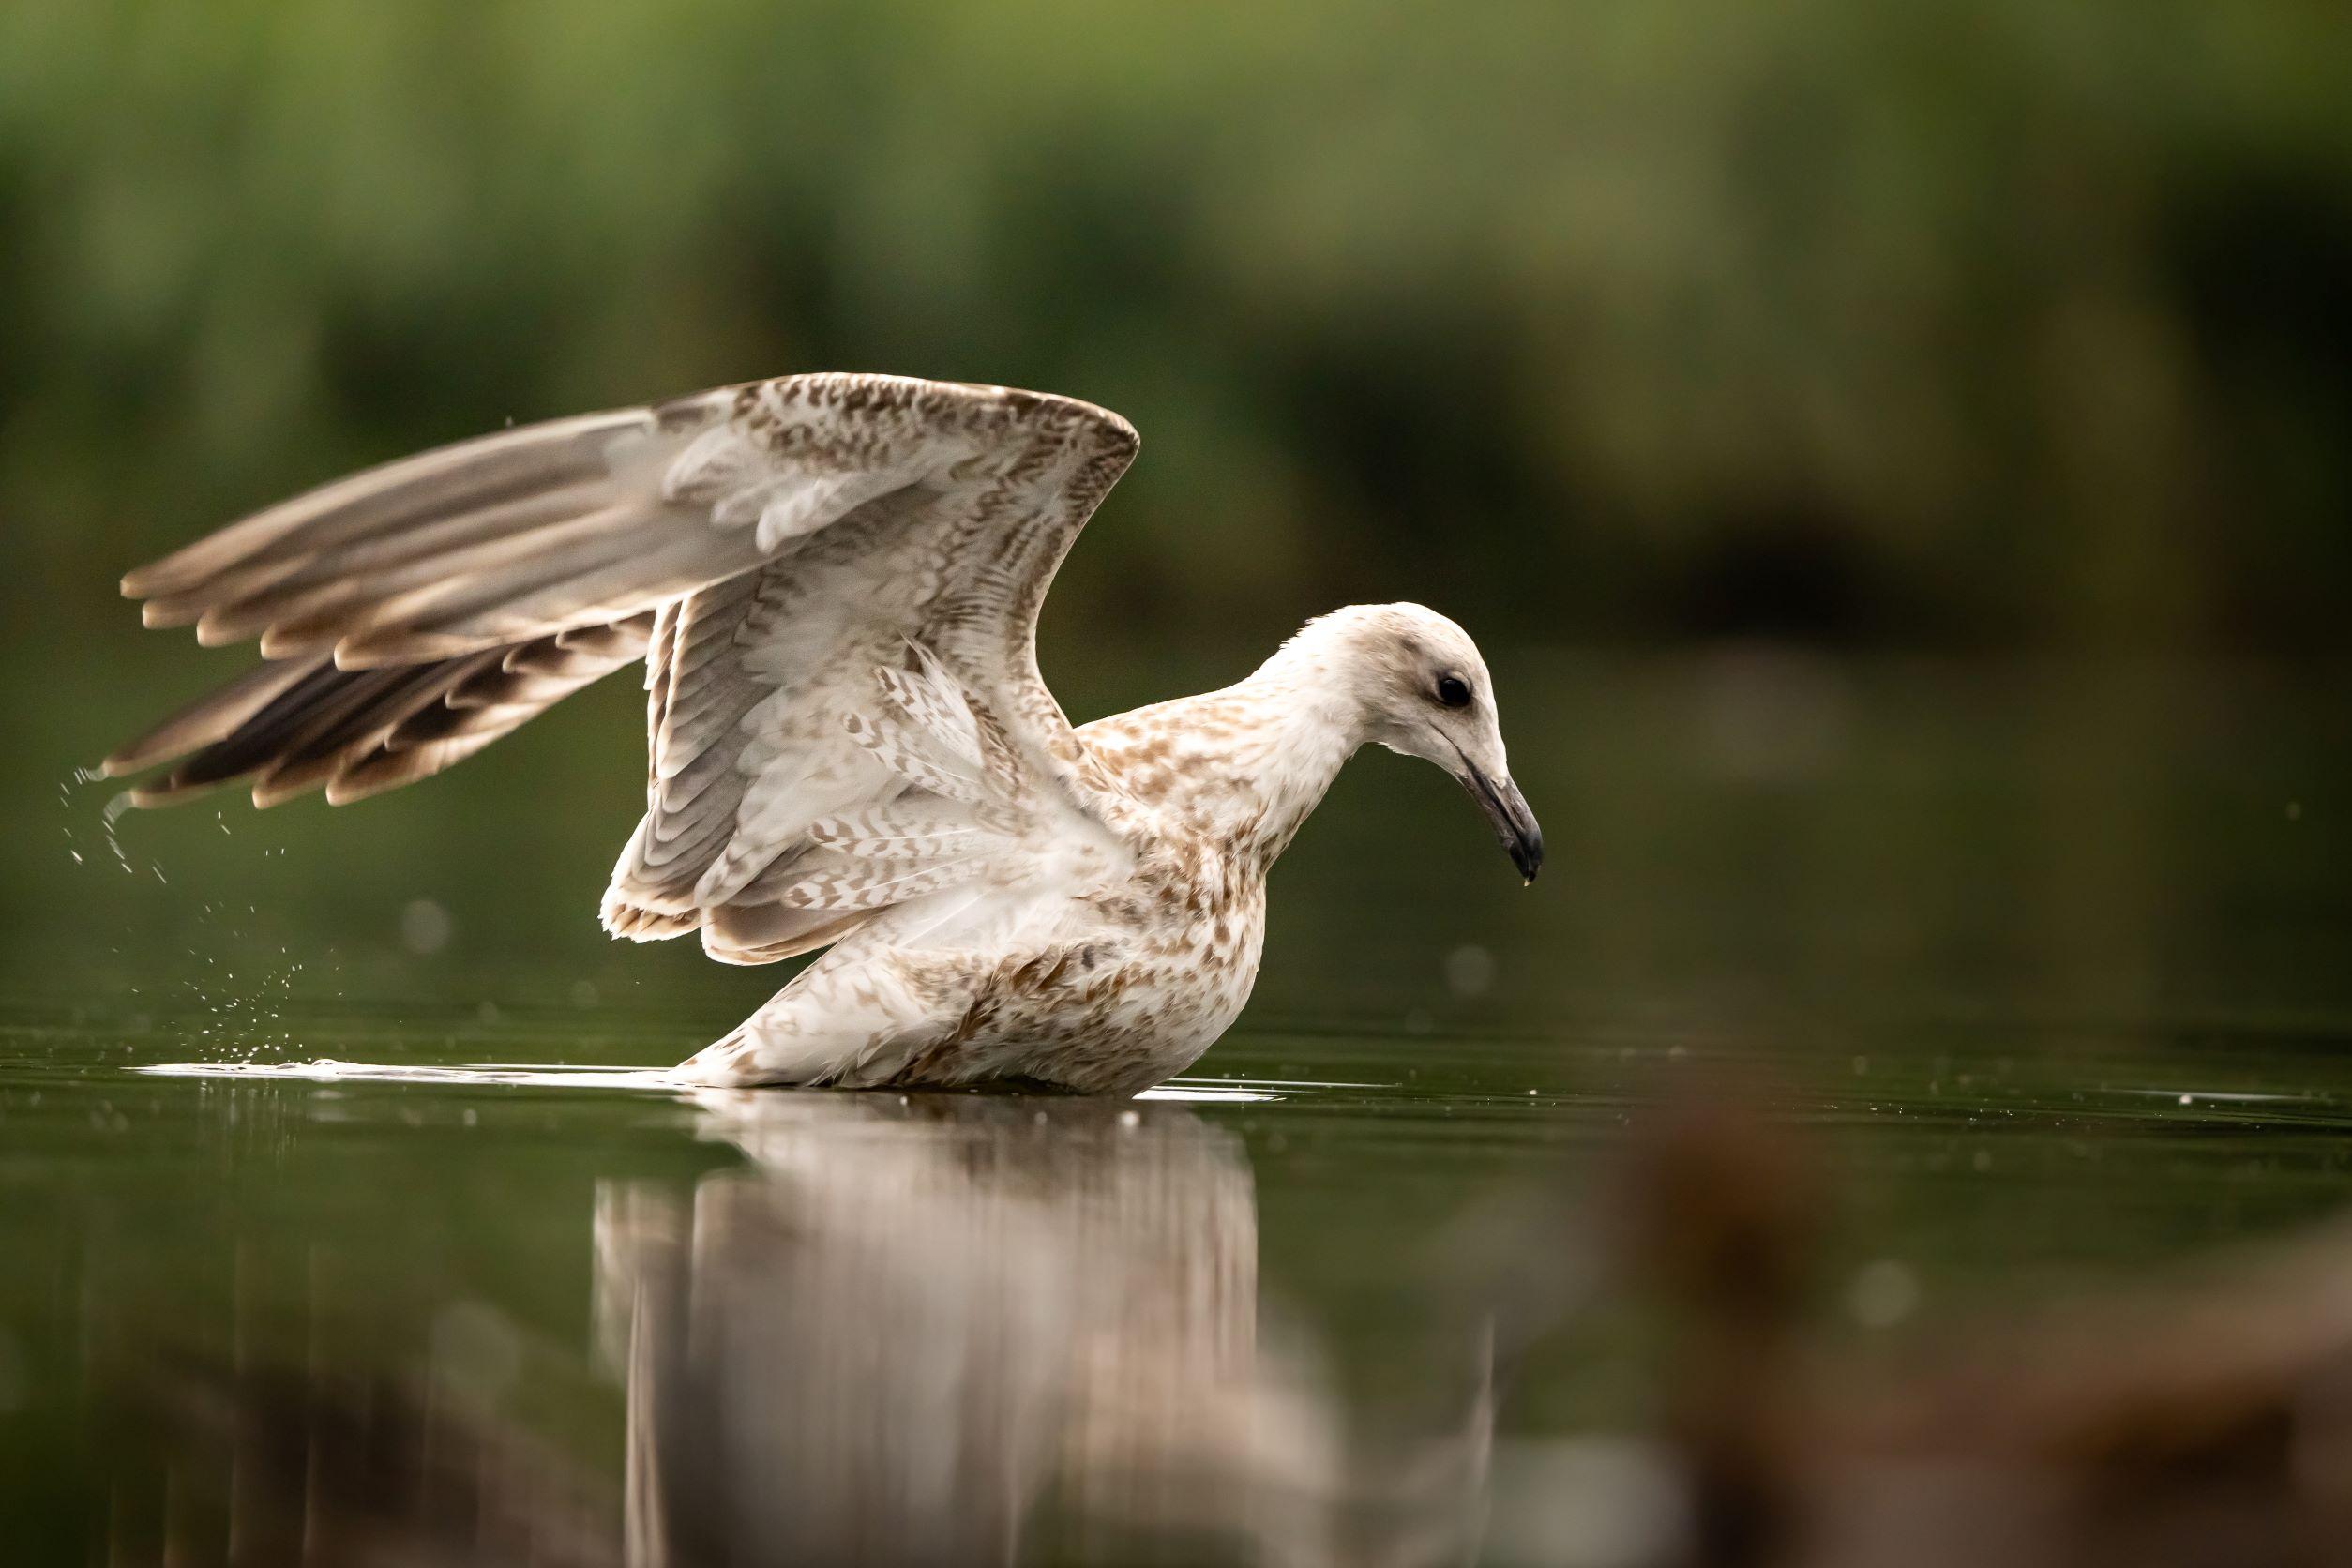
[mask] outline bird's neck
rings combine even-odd
[[[1365,729],[1358,707],[1318,671],[1289,669],[1274,660],[1234,689],[1257,716],[1244,742],[1244,776],[1260,812],[1247,838],[1268,866],[1288,846],[1306,818],[1321,801],[1343,766],[1365,742]]]
[[[1190,830],[1214,837],[1231,852],[1270,867],[1328,790],[1343,765],[1366,739],[1361,710],[1321,661],[1301,656],[1289,647],[1249,677],[1233,686],[1105,721],[1094,739],[1138,797]]]

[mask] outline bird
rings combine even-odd
[[[696,932],[712,959],[756,966],[823,950],[752,1017],[675,1069],[687,1085],[938,1088],[987,1085],[1109,1095],[1138,1093],[1194,1063],[1241,1013],[1260,965],[1268,871],[1353,752],[1372,744],[1432,761],[1464,784],[1527,882],[1543,860],[1542,829],[1510,773],[1490,671],[1462,627],[1418,604],[1350,606],[1313,619],[1237,685],[1073,726],[1038,671],[1035,623],[1060,562],[1139,447],[1126,419],[1077,399],[994,385],[822,371],[746,383],[632,408],[524,425],[363,470],[244,518],[122,578],[149,627],[188,626],[204,646],[257,641],[262,661],[106,758],[133,807],[163,806],[240,778],[262,807],[316,790],[339,805],[414,783],[460,761],[592,682],[641,661],[647,696],[647,806],[614,868],[599,912],[611,936],[641,942]]]

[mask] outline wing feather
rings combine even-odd
[[[182,757],[168,773],[133,790],[133,804],[153,807],[185,800],[221,783],[250,776],[255,805],[268,807],[319,788],[339,804],[429,776],[486,746],[584,686],[641,657],[653,622],[647,615],[604,628],[568,648],[555,638],[425,665],[353,671],[340,670],[324,655],[265,663],[109,757],[106,771],[118,776]]]
[[[246,775],[265,801],[323,786],[335,802],[396,787],[451,764],[622,663],[645,657],[649,758],[646,815],[617,865],[604,916],[615,934],[660,937],[703,925],[714,954],[752,962],[835,937],[864,914],[957,887],[1050,823],[1112,832],[1123,803],[1100,797],[1077,769],[1079,747],[1034,667],[1034,617],[1063,554],[1135,453],[1135,432],[1113,414],[1070,400],[1001,388],[870,376],[808,375],[721,389],[656,405],[527,426],[370,469],[256,514],[125,577],[153,626],[195,626],[200,641],[258,641],[266,662],[111,757],[114,774],[181,761],[133,798],[153,804]]]

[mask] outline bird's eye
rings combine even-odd
[[[1436,682],[1435,696],[1440,702],[1448,708],[1460,708],[1468,705],[1470,701],[1470,690],[1467,684],[1457,676],[1444,675]]]

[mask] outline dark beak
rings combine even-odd
[[[1465,785],[1481,806],[1502,846],[1528,884],[1534,881],[1543,861],[1544,846],[1541,827],[1516,785],[1507,779],[1497,783],[1466,760]]]

